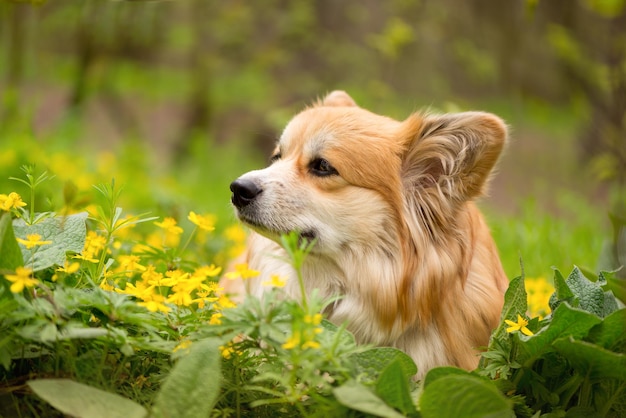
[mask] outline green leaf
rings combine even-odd
[[[466,372],[464,375],[455,373],[440,377],[433,381],[425,387],[419,403],[421,413],[424,418],[453,418],[462,417],[467,418],[490,417],[499,417],[504,418],[515,417],[512,402],[501,394],[493,382],[474,376]]]
[[[550,350],[551,345],[555,340],[565,337],[572,337],[576,339],[580,339],[587,335],[593,326],[601,322],[601,319],[595,315],[588,312],[570,307],[567,303],[561,303],[553,313],[551,322],[535,334],[529,337],[516,335],[520,340],[518,356],[516,360],[522,364],[528,361],[532,361],[542,354]]]
[[[605,313],[604,304],[604,291],[599,284],[591,281],[584,276],[579,268],[575,267],[565,282],[577,298],[579,299],[580,307],[586,311],[593,313],[598,316],[603,317]]]
[[[564,302],[568,302],[572,306],[577,306],[577,301],[575,301],[575,296],[567,284],[565,280],[562,275],[558,269],[554,269],[554,282],[555,292],[551,296],[549,301],[549,305],[552,312],[554,312],[560,303]]]
[[[468,374],[468,372],[462,369],[455,367],[447,366],[442,367],[437,367],[430,370],[428,372],[424,379],[424,387],[426,387],[436,380],[440,378],[452,375],[462,375],[464,376]]]
[[[389,405],[397,409],[406,415],[416,415],[417,411],[412,399],[409,384],[410,377],[407,377],[402,363],[397,357],[382,372],[376,384],[376,393],[381,398]]]
[[[23,265],[23,258],[18,244],[15,237],[11,221],[11,216],[9,212],[5,212],[0,215],[0,269],[14,270]]]
[[[611,291],[614,295],[624,303],[626,303],[626,279],[618,277],[617,272],[615,271],[607,272],[602,270],[599,275],[599,280],[603,280],[607,283],[605,287],[608,291]]]
[[[335,334],[339,341],[338,342],[341,346],[345,346],[347,347],[354,346],[356,343],[355,339],[352,333],[348,331],[345,327],[339,327],[331,322],[325,319],[323,319],[321,323],[322,328],[327,331],[331,334]]]
[[[613,352],[591,343],[583,341],[578,341],[571,337],[568,337],[557,340],[552,344],[558,352],[568,360],[574,369],[587,378],[592,379],[603,379],[614,378],[619,380],[626,381],[626,354]]]
[[[511,281],[505,295],[505,299],[503,309],[500,318],[500,322],[497,328],[493,331],[491,339],[492,341],[495,339],[502,341],[508,340],[508,334],[506,331],[507,324],[503,321],[508,320],[517,321],[517,314],[524,316],[526,315],[527,307],[527,294],[525,288],[524,277],[523,275],[511,280]],[[490,347],[493,345],[490,342]]]
[[[51,244],[43,245],[28,250],[22,245],[22,253],[25,265],[31,267],[35,272],[56,265],[63,265],[68,251],[79,252],[83,250],[86,234],[86,226],[85,222],[88,215],[86,211],[81,213],[62,217],[49,217],[36,224],[28,225],[22,220],[18,219],[13,222],[15,233],[20,238],[25,239],[28,234],[40,234],[42,241],[52,241]]]
[[[608,316],[599,324],[593,327],[590,331],[587,339],[591,342],[596,344],[609,350],[621,352],[626,352],[626,309],[622,309],[614,312]]]
[[[365,386],[359,383],[354,380],[350,379],[341,386],[333,389],[333,393],[338,401],[343,405],[357,411],[362,412],[376,416],[394,418],[400,418],[405,417],[389,406],[381,399],[373,393]]]
[[[400,365],[406,377],[414,376],[417,372],[417,368],[412,358],[403,352],[395,348],[389,347],[375,347],[362,352],[351,355],[351,359],[356,365],[358,374],[363,373],[372,378],[376,378],[390,363],[396,360],[400,362]]]
[[[169,376],[165,381],[156,397],[153,410],[154,417],[164,417],[191,418],[208,416],[218,398],[222,378],[220,369],[221,363],[221,356],[218,348],[221,343],[216,339],[207,339],[194,343],[190,346],[189,353],[179,360],[173,368]]]
[[[67,379],[41,379],[28,381],[28,385],[35,393],[64,414],[84,418],[140,418],[148,416],[144,407],[119,395],[98,389]]]

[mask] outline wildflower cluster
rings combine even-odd
[[[320,343],[316,340],[316,336],[322,332],[323,330],[320,325],[322,318],[321,314],[318,313],[313,315],[308,314],[304,316],[303,321],[294,321],[294,324],[298,326],[292,330],[292,334],[288,337],[286,341],[282,346],[282,348],[289,350],[296,348],[304,350],[311,348],[312,349],[316,349],[320,347]]]
[[[132,296],[138,304],[151,312],[170,313],[174,308],[198,310],[209,309],[213,323],[222,310],[233,305],[216,282],[222,272],[222,268],[213,264],[192,266],[182,262],[180,255],[186,248],[175,248],[180,246],[180,238],[185,231],[173,217],[166,217],[162,220],[152,222],[158,229],[147,234],[146,243],[137,243],[140,234],[131,232],[132,228],[120,229],[109,239],[103,234],[95,231],[88,231],[83,252],[72,257],[87,263],[101,263],[103,259],[106,266],[99,281],[99,287],[104,290]],[[191,211],[188,218],[195,225],[185,247],[197,229],[209,232],[214,230],[214,218],[210,215],[199,215]]]
[[[502,318],[475,374],[451,367],[434,368],[419,385],[413,380],[418,368],[406,354],[394,348],[359,346],[348,331],[325,320],[320,312],[333,301],[323,300],[317,292],[306,293],[298,300],[286,297],[284,286],[304,287],[301,272],[306,255],[314,247],[295,234],[281,237],[287,260],[297,273],[291,278],[271,274],[260,283],[268,288],[262,300],[251,296],[235,304],[218,284],[220,279],[247,281],[261,274],[243,262],[224,273],[222,266],[241,251],[245,235],[239,226],[228,227],[219,235],[214,215],[189,212],[187,216],[123,216],[112,185],[97,187],[105,202],[85,206],[89,213],[69,211],[62,215],[36,213],[14,192],[0,196],[0,387],[13,398],[17,417],[58,405],[65,411],[75,411],[66,404],[89,399],[117,399],[128,408],[124,416],[271,416],[354,415],[447,417],[464,415],[463,405],[481,405],[489,416],[536,416],[543,413],[559,413],[579,407],[606,417],[625,408],[623,369],[623,340],[626,310],[619,310],[611,293],[604,290],[611,273],[603,273],[592,283],[577,269],[566,279],[555,273],[556,293],[546,280],[515,278],[506,294]],[[59,385],[73,387],[77,396],[59,396]],[[26,381],[30,391],[12,391],[16,381]],[[29,175],[27,184],[33,185],[46,176]],[[93,390],[114,387],[117,394]],[[181,214],[179,207],[167,214]],[[69,378],[46,380],[50,376]]]
[[[5,194],[0,194],[0,211],[9,211],[20,208],[26,206],[26,203],[22,201],[21,196],[15,192],[12,192],[7,195]]]

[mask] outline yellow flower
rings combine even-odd
[[[510,326],[505,330],[510,333],[517,331],[521,331],[524,335],[530,336],[534,333],[527,328],[528,321],[522,317],[518,313],[517,322],[514,322],[509,320],[505,320],[505,323]]]
[[[224,294],[220,294],[218,300],[216,304],[216,309],[222,310],[236,307],[236,304],[225,295]]]
[[[189,220],[196,225],[201,229],[209,232],[214,230],[215,218],[213,215],[199,215],[192,211],[187,215]]]
[[[53,242],[51,241],[43,241],[41,235],[34,233],[36,234],[28,234],[25,239],[16,238],[17,241],[22,244],[26,246],[27,249],[32,249],[33,247],[45,245],[50,244]]]
[[[321,323],[322,319],[322,315],[319,313],[318,313],[314,315],[305,315],[304,320],[305,323],[309,324],[318,325]]]
[[[242,228],[240,224],[235,224],[225,229],[223,234],[225,238],[236,243],[241,243],[245,242],[246,238],[246,234],[244,229]]]
[[[549,281],[542,277],[537,278],[525,278],[525,285],[528,301],[528,315],[531,317],[538,317],[541,319],[550,313],[549,301],[551,296],[554,292],[554,287]]]
[[[115,287],[110,284],[106,278],[104,278],[99,285],[100,288],[106,291],[108,291],[112,292],[116,290]]]
[[[26,206],[26,203],[22,201],[22,199],[20,195],[14,192],[8,193],[10,195],[0,194],[0,210],[6,211],[10,211],[12,209],[16,209],[20,207]]]
[[[302,345],[302,349],[304,349],[311,348],[316,349],[320,347],[320,343],[319,343],[316,341],[311,340],[306,342]]]
[[[180,342],[173,350],[173,352],[175,352],[182,349],[187,349],[191,346],[192,342],[192,341],[188,339],[185,339],[181,341]]]
[[[227,229],[222,233],[227,240],[231,241],[233,245],[229,248],[227,254],[229,259],[233,259],[237,257],[245,251],[246,247],[245,243],[246,239],[246,233],[242,227],[238,224],[225,228]]]
[[[282,348],[287,349],[287,350],[292,349],[300,345],[301,339],[301,335],[299,331],[297,331],[293,333],[293,335],[288,338],[284,344],[282,344]]]
[[[246,279],[252,278],[257,276],[261,273],[256,270],[249,269],[247,263],[241,263],[235,265],[235,271],[226,273],[225,277],[232,280],[239,278]]]
[[[222,323],[221,320],[222,316],[223,318],[223,314],[218,312],[216,312],[210,317],[209,324],[214,325],[219,325]]]
[[[127,276],[130,277],[137,271],[145,271],[146,267],[140,264],[140,257],[135,255],[121,255],[117,258],[120,265],[120,270],[125,271]]]
[[[149,265],[146,269],[141,276],[142,280],[151,285],[159,287],[167,285],[163,283],[163,274],[156,271],[154,265]]]
[[[31,268],[17,267],[15,275],[5,275],[5,278],[9,281],[13,283],[10,287],[11,292],[16,293],[22,292],[24,288],[28,288],[32,287],[38,283],[38,280],[31,276],[32,272]]]
[[[167,217],[161,222],[154,222],[155,225],[165,230],[167,233],[179,235],[183,232],[183,229],[178,226],[177,227],[177,223],[175,219],[171,217]]]
[[[212,264],[213,265],[207,266],[202,266],[195,269],[193,273],[193,276],[204,277],[202,278],[211,277],[215,277],[221,273],[222,268],[216,266]]]
[[[203,309],[206,305],[207,303],[216,302],[218,299],[211,291],[207,290],[200,290],[196,292],[196,297],[197,298],[193,299],[193,302],[198,304],[198,309]]]
[[[89,231],[86,237],[84,247],[82,252],[80,255],[76,255],[72,258],[81,259],[90,262],[95,263],[99,262],[98,256],[101,251],[105,248],[107,242],[105,237],[100,235],[94,231]]]
[[[124,290],[119,289],[115,289],[116,292],[130,295],[138,298],[144,300],[150,300],[153,294],[154,286],[149,286],[142,281],[138,281],[134,286],[131,282],[126,283],[126,286]]]
[[[182,291],[180,291],[170,294],[166,300],[168,303],[172,303],[179,306],[188,306],[192,304],[193,300],[188,292]]]
[[[169,307],[163,303],[165,301],[165,297],[159,294],[153,293],[150,294],[146,294],[143,301],[136,304],[144,307],[153,313],[158,311],[166,313],[170,312],[170,307]]]
[[[178,268],[177,270],[171,270],[166,272],[165,275],[167,278],[162,280],[162,285],[173,287],[180,283],[185,281],[189,275],[189,273],[186,273]]]
[[[226,359],[230,359],[236,352],[231,343],[230,343],[226,346],[219,346],[220,351],[222,356]]]
[[[262,282],[263,287],[264,286],[273,287],[278,287],[282,288],[286,285],[287,281],[278,275],[275,274],[270,276],[270,280],[269,280]]]
[[[63,267],[59,267],[55,270],[58,272],[63,272],[67,274],[71,274],[74,273],[79,270],[80,266],[80,263],[76,262],[71,263],[67,260],[66,260]]]

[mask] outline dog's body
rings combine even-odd
[[[434,366],[453,365],[469,369],[475,368],[478,361],[477,348],[487,344],[491,330],[497,325],[505,291],[508,283],[487,226],[472,199],[480,195],[506,140],[506,128],[500,119],[490,114],[475,112],[438,116],[415,114],[402,122],[372,113],[357,106],[346,93],[337,91],[296,116],[285,128],[269,167],[247,173],[231,184],[234,205],[240,219],[254,230],[249,239],[247,259],[250,268],[261,271],[261,276],[246,282],[248,292],[260,296],[266,288],[260,284],[275,273],[287,279],[286,294],[299,298],[300,290],[293,268],[284,259],[285,252],[278,244],[280,235],[295,230],[304,237],[317,240],[302,269],[306,292],[317,289],[324,297],[341,297],[327,308],[327,318],[338,324],[346,322],[359,342],[398,347],[411,356],[418,366],[418,377]]]

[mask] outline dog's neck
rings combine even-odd
[[[375,305],[381,302],[381,288],[394,288],[397,276],[402,274],[400,267],[403,263],[395,257],[401,257],[399,250],[373,246],[367,247],[352,247],[347,247],[339,254],[330,255],[312,252],[308,255],[302,267],[301,272],[306,293],[310,295],[315,291],[325,300],[334,299],[325,310],[328,319],[337,324],[349,323],[349,327],[359,342],[381,345],[389,344],[400,336],[403,331],[401,317],[386,326],[380,323],[380,307]],[[269,288],[262,283],[269,281],[272,275],[279,275],[288,282],[283,289],[288,297],[301,300],[301,293],[296,272],[289,262],[286,251],[273,241],[253,233],[251,239],[255,241],[255,252],[248,253],[248,261],[252,269],[260,270],[260,276],[246,283],[248,292],[260,298]],[[384,328],[389,331],[383,333]]]

